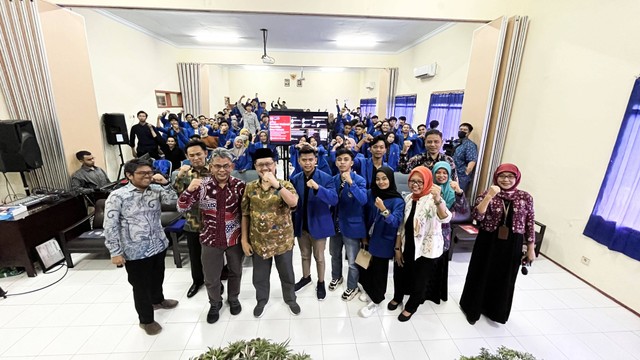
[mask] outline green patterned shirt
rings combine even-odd
[[[260,185],[260,179],[259,179],[246,184],[245,192],[242,199],[241,206],[243,216],[248,213],[250,220],[249,242],[252,246],[255,254],[265,259],[282,254],[292,249],[294,244],[294,235],[291,209],[274,188],[264,191]],[[296,194],[295,187],[288,181],[278,180],[283,187]]]
[[[198,178],[203,178],[210,175],[209,171],[207,167],[204,167],[200,169],[191,168],[183,177],[177,176],[174,187],[179,196],[187,189],[193,179]],[[200,211],[198,207],[194,207],[184,214],[186,221],[183,230],[191,232],[199,232],[201,226],[200,215]]]

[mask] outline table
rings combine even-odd
[[[27,216],[19,219],[13,220],[0,221],[0,267],[8,267],[13,266],[24,267],[29,277],[37,276],[33,264],[39,259],[35,247],[55,237],[63,229],[75,223],[88,214],[82,197],[71,197],[62,199],[50,204],[41,204],[29,210]]]

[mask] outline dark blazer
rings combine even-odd
[[[318,190],[309,189],[308,195],[307,212],[307,221],[309,232],[314,239],[319,239],[335,235],[335,229],[333,223],[330,207],[336,205],[338,201],[336,189],[332,177],[322,171],[316,170],[312,178],[319,186]],[[299,237],[302,233],[302,225],[303,207],[305,184],[305,176],[303,171],[290,178],[290,180],[299,196],[298,204],[294,216],[294,236]]]

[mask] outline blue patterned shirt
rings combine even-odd
[[[464,177],[472,174],[466,175],[466,171],[467,165],[471,162],[477,162],[478,158],[477,145],[469,139],[465,139],[456,149],[453,157],[455,165],[458,170],[458,175]]]
[[[122,255],[127,260],[137,260],[147,258],[157,254],[166,249],[169,244],[161,223],[161,202],[167,204],[176,203],[177,195],[170,185],[164,186],[153,184],[143,191],[138,190],[135,186],[129,184],[112,192],[106,201],[103,228],[104,226],[105,245],[110,252],[112,257]]]

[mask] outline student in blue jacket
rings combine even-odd
[[[369,158],[356,157],[354,163],[354,169],[359,172],[358,174],[364,178],[367,184],[367,189],[371,188],[374,181],[374,172],[381,167],[387,165],[383,158],[387,149],[387,143],[384,136],[380,135],[375,137],[370,141],[369,146],[371,153],[371,157]]]
[[[387,166],[383,166],[376,171],[374,184],[369,192],[366,214],[368,234],[368,249],[372,256],[367,269],[360,268],[359,282],[363,287],[364,292],[360,295],[359,299],[368,304],[358,311],[361,317],[368,317],[376,313],[380,303],[384,300],[387,284],[389,261],[394,258],[394,250],[398,228],[402,223],[404,216],[404,201],[396,187],[393,170]]]
[[[399,146],[395,142],[396,134],[391,132],[386,135],[387,144],[388,148],[383,158],[383,159],[387,164],[390,167],[395,171],[396,171],[399,159],[400,154],[400,150]]]
[[[332,175],[327,158],[328,158],[326,149],[323,145],[318,142],[318,137],[314,136],[310,136],[309,141],[309,145],[316,150],[317,154],[317,169],[322,171],[327,174]]]
[[[366,236],[366,229],[364,219],[364,208],[367,203],[366,181],[352,170],[354,155],[352,151],[344,147],[340,147],[335,152],[335,163],[339,173],[332,178],[338,195],[338,203],[333,208],[333,216],[336,232],[330,239],[331,273],[332,279],[328,287],[330,291],[334,291],[344,280],[342,275],[343,263],[343,255],[342,248],[345,248],[349,268],[347,278],[346,288],[342,294],[342,300],[351,301],[359,293],[358,283],[359,273],[355,261],[361,242]]]
[[[292,177],[298,173],[302,171],[300,165],[298,161],[298,149],[305,144],[307,144],[307,137],[303,134],[299,139],[297,144],[293,145],[294,144],[290,145],[289,150],[289,158],[290,164],[294,167],[290,177]]]
[[[268,131],[261,130],[256,137],[256,141],[250,145],[249,150],[250,155],[253,159],[255,153],[257,149],[262,148],[270,148],[274,156],[274,160],[277,164],[278,160],[278,153],[275,145],[270,144],[269,135]]]
[[[316,290],[317,300],[324,300],[326,293],[324,280],[325,268],[324,254],[326,246],[326,238],[335,234],[330,207],[337,204],[338,198],[332,176],[316,169],[317,159],[317,152],[309,145],[303,145],[298,151],[298,160],[303,171],[293,176],[290,180],[299,196],[298,203],[294,216],[294,235],[298,240],[302,260],[303,276],[295,285],[296,292],[311,283],[311,256],[312,252],[316,263],[318,280]]]
[[[252,159],[247,150],[245,142],[248,138],[244,135],[239,135],[234,140],[234,145],[231,151],[234,156],[233,164],[235,170],[241,173],[251,169],[253,165]]]

